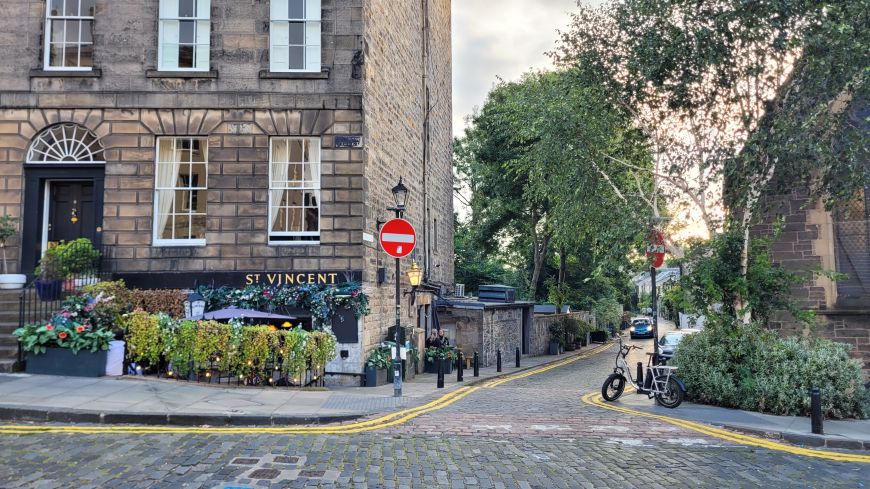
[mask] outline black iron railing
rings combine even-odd
[[[47,251],[41,260],[35,275],[21,292],[19,298],[19,326],[49,320],[59,312],[64,301],[68,297],[79,292],[88,285],[111,279],[111,273],[108,269],[111,247],[94,248],[88,241],[78,240]],[[19,345],[19,362],[23,362],[23,353]]]

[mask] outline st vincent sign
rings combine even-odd
[[[295,285],[334,285],[348,282],[345,276],[346,272],[257,272],[255,273],[249,273],[245,275],[245,285],[270,285],[274,286]]]

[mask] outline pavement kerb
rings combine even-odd
[[[374,419],[341,425],[285,427],[241,427],[237,428],[220,426],[192,427],[164,426],[102,426],[50,425],[0,425],[0,434],[22,435],[27,434],[50,433],[85,434],[119,433],[150,434],[195,433],[212,434],[351,434],[381,429],[402,424],[420,415],[443,408],[458,401],[481,388],[490,387],[562,366],[598,353],[610,348],[611,344],[607,343],[598,347],[552,361],[507,373],[500,377],[481,379],[480,385],[466,385],[445,394],[423,405],[390,413]]]
[[[756,436],[748,435],[706,424],[690,421],[675,417],[651,413],[621,406],[616,404],[605,402],[599,392],[591,392],[581,396],[581,402],[604,409],[631,415],[655,419],[716,438],[742,445],[754,446],[776,451],[815,458],[847,462],[870,463],[870,455],[857,454],[820,450],[785,444]],[[791,443],[790,439],[797,440],[797,443],[805,444],[807,435],[795,436],[781,433],[783,439]],[[844,448],[842,447],[828,447],[832,448]]]

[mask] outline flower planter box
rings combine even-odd
[[[48,348],[45,354],[27,354],[26,363],[26,372],[32,374],[83,377],[100,377],[105,375],[107,359],[107,351],[92,352],[88,351],[80,351],[74,355],[71,350],[66,348]]]
[[[548,354],[551,355],[558,355],[560,351],[560,343],[557,341],[551,340],[548,345]]]
[[[387,369],[378,369],[367,367],[365,369],[365,383],[366,387],[376,387],[387,384]]]
[[[42,301],[57,301],[62,297],[64,280],[49,280],[47,281],[39,280],[34,283],[39,297]]]
[[[432,361],[426,360],[426,373],[438,374],[438,368],[437,363],[439,360]],[[453,370],[453,361],[448,359],[444,359],[439,361],[441,361],[443,365],[443,373],[446,375],[451,374]]]

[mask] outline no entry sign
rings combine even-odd
[[[379,239],[382,249],[390,256],[396,258],[402,258],[411,254],[415,248],[417,239],[414,227],[407,221],[403,219],[392,219],[383,225],[380,232]]]

